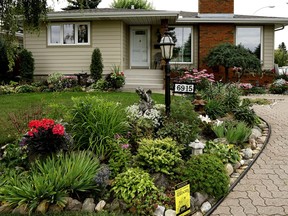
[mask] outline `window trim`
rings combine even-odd
[[[169,63],[174,64],[180,64],[178,65],[183,64],[183,65],[188,64],[193,64],[193,37],[194,39],[193,35],[194,31],[193,33],[193,26],[169,26],[170,29],[170,27],[173,28],[190,28],[191,30],[191,48],[190,46],[191,50],[191,61],[189,62],[176,62],[172,61]]]
[[[261,63],[263,63],[264,49],[263,50],[264,45],[264,41],[263,37],[264,38],[263,34],[264,34],[263,30],[263,26],[236,26],[235,41],[235,42],[237,46],[239,44],[239,40],[237,38],[238,29],[241,28],[259,28],[260,30],[260,40],[261,46],[260,59]]]
[[[48,46],[86,46],[91,44],[91,27],[90,22],[54,22],[47,25],[47,42]],[[64,37],[64,25],[68,25],[70,24],[75,26],[74,37],[75,43],[73,44],[65,44],[63,40],[64,40],[63,35]],[[86,43],[78,43],[78,27],[81,25],[87,25],[88,27],[88,42]],[[51,26],[60,26],[60,43],[51,43]]]

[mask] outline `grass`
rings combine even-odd
[[[121,107],[125,108],[126,107],[135,103],[138,103],[139,97],[136,93],[132,92],[95,92],[91,93],[81,92],[55,92],[53,93],[28,93],[22,94],[0,95],[0,123],[0,146],[4,144],[9,142],[13,142],[17,137],[17,131],[14,126],[9,116],[13,115],[18,123],[20,117],[22,119],[27,118],[27,115],[41,116],[43,112],[48,112],[49,104],[54,104],[63,105],[68,107],[73,104],[71,97],[81,97],[89,95],[98,96],[106,99],[112,101],[121,103]],[[152,94],[152,99],[157,103],[164,103],[164,94]]]

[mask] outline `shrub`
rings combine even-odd
[[[235,122],[227,121],[223,123],[218,125],[213,125],[212,128],[213,132],[215,133],[218,138],[223,138],[225,137],[229,143],[240,145],[247,141],[251,133],[251,128],[247,126],[248,125],[244,122]]]
[[[32,54],[33,53],[25,49],[22,49],[19,54],[19,60],[20,62],[19,67],[20,75],[22,80],[31,81],[33,80],[34,68],[34,59]]]
[[[16,93],[24,93],[35,92],[36,90],[36,88],[31,85],[25,84],[26,85],[21,85],[16,87],[15,89]]]
[[[240,161],[241,157],[239,153],[239,150],[234,147],[234,145],[228,145],[221,143],[216,143],[212,141],[207,141],[204,149],[204,153],[216,155],[224,164],[229,163],[234,164],[238,161]]]
[[[49,203],[54,203],[60,206],[64,207],[65,203],[65,197],[70,194],[71,195],[78,193],[96,189],[93,179],[97,172],[99,165],[99,161],[88,152],[73,152],[70,154],[61,154],[57,156],[49,158],[44,161],[36,161],[36,163],[32,164],[31,171],[31,175],[26,172],[18,173],[12,172],[14,173],[7,174],[9,179],[1,188],[0,193],[0,200],[8,203],[13,206],[24,204],[27,204],[30,211],[30,213],[38,206],[40,202],[45,200]]]
[[[125,79],[124,72],[121,72],[119,66],[114,66],[112,69],[112,73],[108,74],[108,75],[105,80],[106,80],[108,87],[108,88],[113,89],[118,89],[124,86],[125,84]]]
[[[103,78],[99,79],[96,83],[94,83],[88,88],[91,90],[101,91],[105,91],[108,90],[109,86],[108,88],[108,84],[107,81]]]
[[[63,86],[61,81],[63,78],[63,74],[56,72],[54,73],[49,75],[47,79],[47,84],[48,82],[49,88],[53,91],[61,91],[63,90]]]
[[[34,157],[51,155],[51,154],[59,152],[61,150],[67,151],[69,147],[70,143],[70,136],[66,133],[63,125],[58,123],[51,119],[44,119],[40,120],[33,120],[29,122],[29,131],[25,134],[20,143],[21,146],[26,146],[30,159],[36,159]]]
[[[168,175],[172,175],[174,168],[178,166],[182,161],[181,157],[180,150],[175,141],[170,138],[166,138],[164,139],[154,139],[156,140],[148,139],[142,139],[139,144],[138,152],[135,158],[136,158],[137,164],[144,169],[146,169],[150,172],[160,172]]]
[[[115,180],[113,183],[112,191],[114,192],[116,197],[123,200],[131,209],[135,215],[152,215],[155,209],[155,205],[158,201],[157,196],[158,190],[155,186],[151,178],[148,173],[138,168],[128,168],[127,171],[116,176]]]
[[[128,129],[128,125],[126,121],[126,117],[125,112],[121,111],[120,105],[114,102],[105,100],[94,96],[88,96],[84,97],[72,98],[73,102],[73,106],[70,111],[70,116],[71,116],[69,121],[70,129],[74,136],[75,147],[81,149],[90,149],[98,155],[105,156],[110,152],[111,148],[107,141],[113,138],[115,134],[125,134]]]
[[[96,82],[100,79],[102,78],[103,68],[104,67],[102,61],[103,61],[101,52],[99,48],[95,48],[92,54],[92,57],[90,67],[90,71],[92,79],[96,80],[94,81]]]
[[[229,187],[229,178],[227,174],[223,163],[217,156],[213,155],[205,154],[194,156],[189,160],[188,160],[185,166],[182,170],[183,176],[182,175],[183,180],[189,180],[191,193],[199,192],[203,192],[218,199],[227,194]]]
[[[8,45],[5,40],[4,40],[2,36],[0,36],[0,54],[1,52],[0,59],[0,66],[1,64],[0,71],[0,80],[1,82],[6,78],[8,70],[9,70],[9,63],[7,53]]]

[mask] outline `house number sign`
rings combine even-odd
[[[174,83],[174,85],[173,92],[176,93],[191,93],[191,94],[195,93],[195,84],[193,83]]]

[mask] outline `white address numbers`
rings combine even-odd
[[[174,86],[174,92],[177,93],[194,93],[195,88],[195,84],[179,84],[175,83]]]

